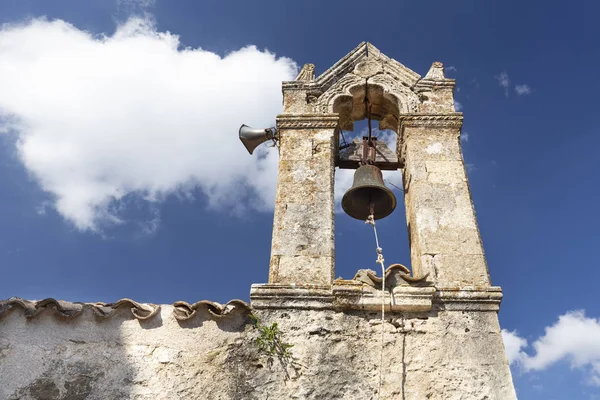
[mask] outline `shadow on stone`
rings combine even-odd
[[[48,310],[42,312],[27,320],[24,309],[12,309],[2,320],[0,327],[0,336],[6,345],[1,349],[4,356],[0,366],[0,374],[3,378],[0,387],[0,398],[12,400],[78,400],[95,399],[118,400],[130,397],[130,386],[126,383],[133,381],[134,372],[128,361],[120,336],[120,326],[124,318],[133,319],[129,310],[117,310],[108,318],[101,318],[88,309],[84,310],[75,318],[66,318]]]

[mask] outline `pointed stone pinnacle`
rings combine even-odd
[[[434,62],[424,78],[426,80],[443,80],[447,79],[445,76],[443,65],[441,62]]]

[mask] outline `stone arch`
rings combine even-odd
[[[419,100],[415,93],[392,77],[384,73],[369,77],[369,99],[373,107],[372,111],[373,119],[379,121],[380,128],[398,131],[398,120],[400,115],[418,112]],[[347,130],[353,130],[353,122],[366,118],[366,111],[364,105],[365,86],[366,78],[353,74],[349,74],[340,79],[319,97],[316,105],[317,111],[324,113],[338,113],[340,117],[340,128]]]

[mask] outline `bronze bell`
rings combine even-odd
[[[380,169],[373,165],[362,165],[355,172],[353,185],[344,195],[342,199],[342,208],[351,217],[362,220],[366,220],[373,210],[375,220],[383,218],[387,216],[393,212],[396,206],[396,198],[392,191],[384,185],[382,173]]]

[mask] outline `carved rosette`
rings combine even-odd
[[[381,62],[375,60],[367,59],[367,60],[359,63],[355,66],[354,70],[354,74],[366,79],[382,73],[384,72],[383,66]]]

